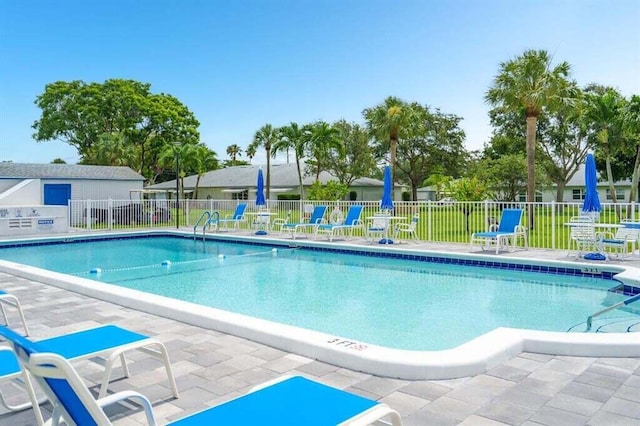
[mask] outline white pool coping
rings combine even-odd
[[[501,327],[454,348],[440,351],[422,351],[394,349],[355,341],[337,336],[269,321],[104,283],[97,286],[95,281],[7,261],[0,260],[0,271],[47,284],[137,310],[234,335],[331,364],[379,376],[407,379],[449,379],[477,375],[523,352],[557,355],[596,357],[640,357],[640,340],[637,333],[567,333],[530,330]],[[494,256],[405,249],[394,249],[394,252],[516,263],[564,266],[581,269],[588,268],[617,272],[616,278],[631,285],[640,286],[640,269],[629,266],[576,263],[547,260],[543,261],[511,257],[498,259]],[[295,240],[295,245],[370,251],[389,251],[384,248],[306,241]],[[113,233],[67,236],[62,239],[117,237]],[[222,236],[223,239],[257,241],[252,237]],[[61,239],[53,237],[21,240],[41,241]],[[136,232],[119,235],[151,234]],[[260,242],[269,243],[264,237],[259,237]],[[276,244],[282,244],[282,240],[271,240]],[[166,235],[174,232],[161,231]]]

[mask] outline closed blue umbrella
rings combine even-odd
[[[383,179],[384,183],[383,190],[383,194],[380,207],[383,210],[391,210],[394,208],[393,201],[392,197],[393,185],[391,174],[391,170],[389,165],[386,165],[384,171],[384,177]]]
[[[602,211],[597,190],[597,179],[595,161],[592,154],[588,154],[586,159],[585,176],[585,180],[586,190],[584,202],[581,210],[586,213],[594,213]]]
[[[263,173],[261,168],[259,168],[257,180],[257,189],[256,202],[256,206],[266,206],[266,202],[264,194],[264,182]]]

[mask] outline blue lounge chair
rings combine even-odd
[[[54,353],[58,356],[70,361],[90,359],[96,357],[104,358],[104,370],[99,395],[99,399],[105,397],[113,368],[116,361],[120,359],[124,372],[125,377],[129,377],[130,373],[126,362],[125,353],[134,349],[140,350],[158,357],[163,361],[173,395],[177,398],[179,396],[167,350],[165,346],[158,340],[114,325],[107,325],[40,340],[36,342],[20,336],[22,341],[38,347],[40,351]],[[0,380],[14,380],[20,378],[21,371],[16,361],[14,353],[3,350],[0,354]],[[0,395],[0,402],[12,411],[25,409],[33,406],[36,417],[41,419],[41,415],[36,401],[33,396],[28,381],[24,381],[26,389],[30,397],[30,402],[12,406]],[[0,336],[12,342],[18,334],[6,327],[0,325]]]
[[[363,207],[362,205],[354,205],[350,206],[345,219],[343,223],[339,224],[320,224],[316,229],[316,239],[319,234],[326,234],[331,242],[338,232],[344,235],[348,230],[348,235],[347,239],[351,237],[353,234],[354,229],[358,229],[362,227],[362,222],[360,218]]]
[[[261,387],[243,396],[170,423],[175,426],[208,425],[232,425],[236,426],[251,425],[361,425],[370,424],[388,416],[394,426],[401,426],[400,414],[383,404],[300,377],[291,377]],[[59,419],[73,425],[112,425],[104,410],[107,406],[132,399],[143,407],[149,425],[157,425],[150,401],[141,394],[133,391],[124,391],[96,400],[68,361],[59,355],[45,352],[38,342],[32,342],[4,327],[0,327],[0,333],[10,340],[21,364],[40,385],[53,405],[52,424],[58,424]]]
[[[311,216],[308,222],[294,223],[287,223],[282,226],[282,232],[290,233],[292,238],[295,239],[298,233],[302,232],[315,233],[315,228],[322,223],[327,207],[325,206],[319,205],[315,206]]]
[[[4,291],[0,290],[0,310],[3,316],[5,325],[9,326],[8,317],[5,309],[5,305],[8,305],[15,309],[19,315],[21,319],[25,333],[28,336],[29,333],[24,314],[18,298]]]
[[[494,245],[496,250],[497,255],[502,247],[507,247],[511,244],[514,251],[517,245],[517,239],[521,236],[524,240],[524,247],[528,248],[526,228],[520,224],[523,212],[522,209],[504,209],[498,225],[492,224],[488,232],[483,232],[473,233],[471,237],[471,249],[477,243],[481,244],[482,249],[488,248]]]
[[[229,230],[229,225],[231,225],[234,229],[238,230],[241,223],[246,222],[246,219],[244,215],[247,205],[246,203],[241,203],[236,206],[235,212],[231,215],[226,215],[224,219],[220,219],[218,225],[220,230]]]

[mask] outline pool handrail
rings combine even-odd
[[[195,224],[193,228],[194,240],[196,239],[196,235],[197,229],[201,222],[204,217],[207,216],[205,223],[202,226],[202,234],[203,240],[205,237],[205,232],[207,228],[211,226],[212,223],[215,223],[215,228],[217,231],[220,218],[219,212],[215,211],[211,212],[207,210],[205,210],[198,219]],[[215,221],[214,219],[215,216]]]
[[[586,321],[587,327],[586,331],[590,331],[592,327],[593,318],[623,306],[626,306],[639,300],[640,300],[640,293],[639,293],[620,302],[601,310],[589,316]]]

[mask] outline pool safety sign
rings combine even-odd
[[[54,220],[53,218],[50,218],[46,219],[37,219],[37,228],[39,231],[52,230],[54,226]]]

